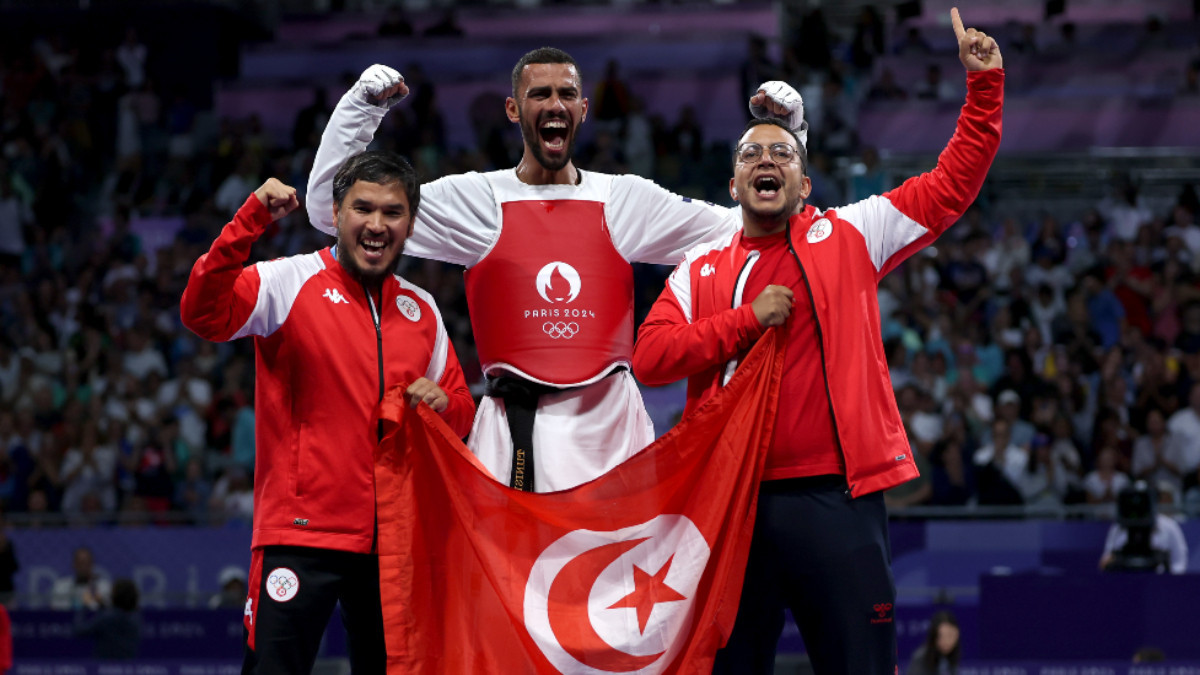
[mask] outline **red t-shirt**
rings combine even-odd
[[[822,367],[821,354],[811,300],[797,262],[788,250],[785,231],[762,237],[741,237],[741,244],[744,249],[760,251],[760,258],[752,267],[743,292],[743,304],[749,304],[770,284],[785,286],[794,291],[795,301],[790,320],[790,333],[786,348],[778,417],[763,479],[770,480],[832,474],[845,474],[845,463],[836,441]]]

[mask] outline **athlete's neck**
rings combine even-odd
[[[525,184],[536,185],[576,185],[579,181],[579,172],[570,161],[563,168],[556,170],[549,170],[544,167],[527,151],[515,169],[518,179]]]

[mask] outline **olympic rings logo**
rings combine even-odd
[[[579,327],[577,323],[573,322],[568,323],[560,322],[545,322],[541,328],[551,339],[558,339],[562,338],[567,339],[573,338],[579,331]]]
[[[294,584],[296,580],[292,578],[282,575],[272,575],[267,582],[274,588],[276,593],[282,597],[287,594]]]
[[[273,570],[269,573],[266,584],[268,596],[279,602],[289,602],[299,591],[300,581],[295,572],[287,568],[280,567]]]

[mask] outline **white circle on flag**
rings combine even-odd
[[[560,672],[587,675],[606,675],[616,672],[643,675],[657,675],[665,671],[684,645],[695,614],[694,596],[710,556],[710,548],[695,524],[684,515],[660,515],[648,522],[614,531],[574,530],[552,543],[539,556],[529,574],[524,597],[525,628],[546,657]],[[572,645],[559,642],[561,634],[572,635]]]
[[[282,567],[273,570],[267,575],[266,586],[267,596],[278,602],[287,602],[291,600],[297,595],[300,584],[298,577],[295,572],[288,568]]]

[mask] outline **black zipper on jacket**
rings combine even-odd
[[[823,338],[823,332],[817,311],[811,285],[805,269],[794,248],[791,237],[791,224],[790,218],[786,225],[785,236],[788,250],[799,269],[809,298],[812,315],[816,329],[826,396],[829,412],[834,433],[834,440],[846,466],[847,476],[847,485],[849,485],[849,464],[840,440],[837,421],[834,411],[830,389]]]
[[[364,283],[363,287],[367,297],[377,338],[377,356],[379,380],[379,401],[382,402],[385,391],[383,347],[381,324],[381,314],[368,287]],[[375,554],[378,538],[378,513],[375,509],[374,518],[371,552]],[[377,423],[377,442],[381,441],[383,436],[383,424],[381,418]],[[382,285],[381,287],[381,300],[382,298]]]

